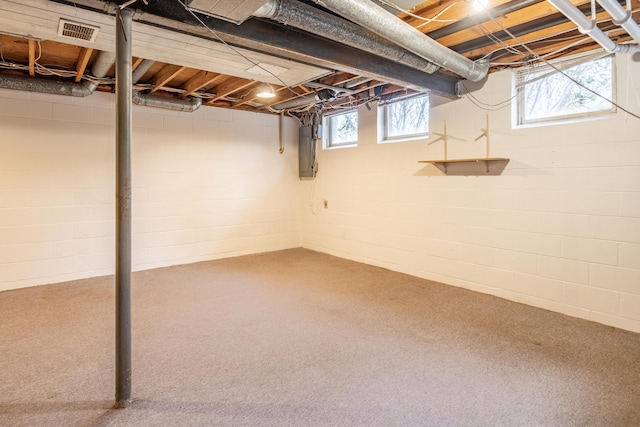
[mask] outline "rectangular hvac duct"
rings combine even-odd
[[[252,16],[252,14],[268,1],[266,0],[188,0],[187,5],[191,10],[206,14],[218,18],[240,24]]]

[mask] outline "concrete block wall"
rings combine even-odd
[[[134,106],[133,129],[133,265],[136,270],[300,246],[301,225],[299,205],[294,195],[298,194],[297,157],[297,123],[292,119],[285,119],[285,152],[279,155],[278,116],[204,107],[192,114]],[[115,96],[97,92],[85,99],[0,89],[0,290],[110,274],[114,273],[115,193]]]
[[[502,176],[443,176],[434,168],[417,161],[443,158],[443,143],[428,144],[432,139],[384,144],[377,144],[377,110],[360,107],[359,147],[319,151],[319,172],[315,182],[304,182],[301,198],[304,220],[303,246],[308,248],[571,315],[640,333],[640,121],[619,111],[616,115],[592,121],[543,127],[512,129],[510,108],[483,110],[466,98],[432,107],[430,125],[432,132],[441,132],[445,119],[449,136],[449,158],[485,157],[485,140],[474,142],[490,115],[490,156],[511,158]],[[640,115],[640,85],[634,77],[640,74],[640,64],[618,55],[618,103]],[[511,99],[511,71],[492,74],[484,87],[472,95],[488,105]],[[328,200],[328,209],[323,209],[322,200]]]

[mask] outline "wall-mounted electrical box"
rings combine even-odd
[[[312,125],[299,128],[299,177],[302,179],[313,179],[315,176],[317,171],[316,154],[316,145],[321,139],[322,125]]]

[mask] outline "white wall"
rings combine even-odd
[[[509,109],[490,112],[492,155],[512,158],[502,177],[443,177],[416,161],[442,158],[442,144],[427,145],[427,140],[377,145],[376,112],[361,108],[359,147],[319,152],[318,179],[300,182],[297,176],[297,122],[286,120],[284,155],[278,153],[277,117],[205,107],[192,114],[134,107],[133,169],[134,269],[142,269],[300,246],[491,294],[634,331],[640,332],[640,121],[620,114],[613,118],[578,124],[512,130]],[[109,274],[114,271],[114,95],[98,93],[83,99],[0,89],[0,290]],[[450,157],[484,156],[484,144],[473,141],[484,125],[486,113],[464,98],[432,109],[431,131],[439,132],[445,119],[450,136]],[[640,112],[640,93],[631,79],[640,74],[640,64],[618,57],[619,102],[635,112]],[[489,104],[510,98],[510,72],[496,73],[475,96]],[[328,200],[328,209],[322,208],[322,199]]]
[[[466,177],[437,175],[432,167],[416,163],[420,160],[443,158],[442,143],[428,145],[426,140],[377,145],[376,109],[360,108],[359,147],[321,151],[318,156],[319,172],[315,182],[303,182],[304,247],[497,296],[626,329],[640,332],[640,121],[621,113],[611,118],[582,123],[512,130],[510,108],[489,112],[491,156],[511,158],[502,176]],[[486,112],[464,99],[434,107],[431,113],[431,131],[440,133],[445,119],[450,137],[449,158],[484,157],[484,142],[473,142],[485,125]],[[633,77],[640,75],[640,65],[618,56],[619,103],[640,114],[640,81],[633,87]],[[474,95],[489,105],[511,98],[511,72],[492,74],[486,86]],[[328,200],[328,209],[322,208],[322,199]]]
[[[284,155],[278,152],[278,116],[204,107],[191,114],[135,106],[133,121],[133,265],[136,270],[299,246],[301,229],[300,212],[296,197],[299,185],[297,173],[297,122],[286,119]],[[16,91],[0,90],[0,290],[114,273],[115,166],[114,95],[97,92],[85,99]]]

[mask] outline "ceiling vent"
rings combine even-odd
[[[88,42],[94,43],[99,30],[99,27],[67,20],[61,18],[59,22],[58,35],[65,37]]]

